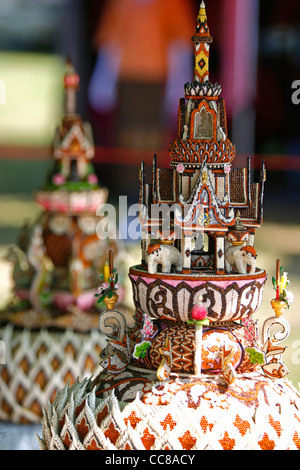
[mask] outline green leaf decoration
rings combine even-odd
[[[263,352],[254,348],[247,348],[244,350],[248,353],[250,362],[253,364],[257,364],[261,365],[265,363],[265,356]]]
[[[150,348],[151,344],[151,343],[147,341],[143,341],[143,342],[136,345],[134,349],[133,357],[137,359],[144,358],[146,357],[148,349]]]
[[[284,289],[283,288],[282,295],[285,300],[287,293],[286,295],[286,290]]]
[[[209,326],[210,322],[208,318],[207,318],[203,320],[201,320],[187,321],[188,324],[192,325]]]
[[[101,296],[100,296],[98,301],[96,302],[99,303],[103,302],[106,295],[104,294]]]

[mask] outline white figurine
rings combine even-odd
[[[256,255],[257,257],[256,250],[251,246],[247,246],[241,247],[231,246],[225,250],[225,265],[227,273],[231,273],[234,267],[236,268],[239,274],[248,274],[247,268],[250,267],[249,274],[254,274],[256,270]]]
[[[171,267],[174,265],[177,271],[182,271],[183,264],[181,252],[177,248],[172,245],[162,244],[150,244],[148,248],[146,257],[148,266],[148,273],[152,274],[156,273],[158,265],[161,264],[162,268],[162,273],[171,273]]]

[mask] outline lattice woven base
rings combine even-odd
[[[107,392],[99,394],[97,386],[89,379],[77,383],[71,388],[67,386],[61,391],[54,402],[45,409],[42,421],[43,435],[39,440],[41,449],[58,450],[76,449],[81,450],[242,450],[293,450],[300,449],[300,395],[288,381],[273,382],[256,373],[243,377],[239,377],[228,389],[221,378],[175,378],[163,383],[144,381],[138,385],[134,385],[133,375],[126,372],[119,377],[120,381],[131,380],[136,396],[134,400],[126,403],[117,399],[113,387],[107,387]]]
[[[17,423],[33,423],[40,422],[43,407],[47,406],[49,400],[53,400],[58,389],[62,389],[69,380],[70,385],[74,384],[77,378],[88,377],[102,369],[99,365],[99,355],[106,342],[97,329],[82,333],[75,331],[71,328],[54,331],[46,328],[35,330],[17,328],[10,323],[0,329],[0,339],[5,342],[6,364],[0,366],[0,419]]]

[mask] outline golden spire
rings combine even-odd
[[[201,3],[199,12],[197,20],[196,30],[196,34],[205,35],[206,35],[210,36],[209,31],[208,23],[207,20],[206,9],[204,1],[201,2]]]
[[[196,31],[194,36],[192,40],[195,46],[195,64],[194,75],[195,81],[202,83],[209,80],[209,53],[210,45],[213,40],[210,34],[207,18],[206,10],[204,0],[201,3],[196,26]]]

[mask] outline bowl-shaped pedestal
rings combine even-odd
[[[134,304],[137,311],[142,314],[146,313],[149,317],[184,322],[192,320],[191,315],[192,308],[198,298],[202,295],[202,302],[207,309],[210,322],[215,323],[239,320],[252,315],[259,309],[262,300],[263,290],[267,277],[266,271],[257,269],[254,275],[243,275],[235,274],[225,275],[201,274],[197,273],[188,275],[180,274],[150,274],[140,266],[130,268],[129,275],[132,283]]]

